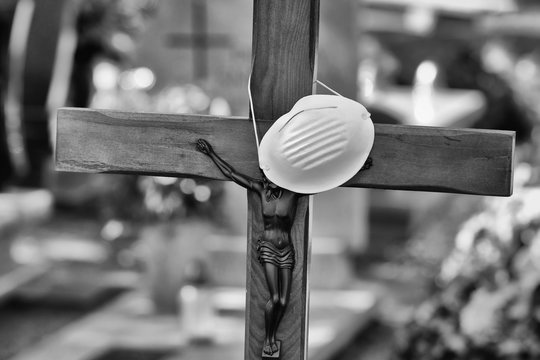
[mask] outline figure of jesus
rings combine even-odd
[[[197,143],[197,150],[209,156],[224,175],[241,186],[255,192],[261,197],[262,215],[264,230],[258,239],[257,248],[259,261],[263,267],[267,284],[270,294],[270,298],[265,307],[265,340],[262,353],[271,355],[278,351],[278,346],[276,342],[276,335],[279,324],[282,319],[289,301],[291,287],[292,273],[295,263],[295,254],[291,238],[291,230],[300,194],[284,189],[269,181],[262,172],[262,180],[254,179],[238,172],[215,153],[211,145],[205,139],[199,139]]]

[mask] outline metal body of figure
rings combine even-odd
[[[291,230],[295,216],[298,201],[301,195],[282,188],[269,181],[263,174],[262,179],[258,180],[239,173],[215,153],[208,141],[201,139],[197,143],[197,149],[211,158],[212,160],[225,176],[243,187],[259,194],[262,206],[262,217],[264,230],[258,239],[257,248],[259,260],[263,267],[270,296],[265,308],[265,340],[263,348],[263,354],[272,355],[278,351],[278,345],[276,341],[276,335],[278,327],[282,319],[289,301],[295,257],[294,249],[291,238]]]

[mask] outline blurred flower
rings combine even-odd
[[[455,247],[441,266],[438,288],[434,295],[418,308],[414,319],[406,328],[407,333],[402,342],[399,352],[401,359],[429,358],[434,359],[495,359],[520,358],[531,359],[540,357],[540,211],[538,206],[540,199],[540,188],[518,187],[511,198],[486,198],[483,210],[463,223],[455,238]]]
[[[472,340],[477,345],[481,345],[496,341],[502,338],[503,326],[504,307],[515,294],[511,286],[497,291],[492,291],[482,288],[478,289],[472,296],[468,304],[462,309],[459,320],[462,333]]]

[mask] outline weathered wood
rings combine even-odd
[[[296,101],[305,96],[313,93],[315,75],[319,20],[319,0],[281,0],[277,1],[255,0],[254,4],[252,53],[253,65],[251,88],[255,115],[257,119],[277,120],[280,116],[289,111]],[[307,358],[309,293],[308,278],[310,255],[312,201],[311,196],[304,196],[299,199],[296,214],[291,231],[291,239],[296,256],[292,277],[290,299],[278,329],[276,339],[282,341],[278,357],[282,360],[299,360]],[[260,197],[248,190],[248,243],[245,359],[261,359],[265,333],[265,324],[264,311],[270,295],[263,270],[257,258],[256,244],[263,232],[263,223]]]
[[[259,173],[252,123],[246,118],[220,118],[207,116],[136,113],[65,108],[58,111],[57,170],[87,172],[124,172],[179,176],[188,174],[217,179],[225,179],[219,170],[200,153],[195,150],[195,141],[202,137],[209,140],[218,152],[239,171],[257,178]],[[375,165],[367,171],[360,172],[348,182],[345,186],[428,191],[507,196],[512,193],[512,163],[514,144],[514,133],[506,131],[466,129],[454,129],[376,124],[375,144],[371,156]],[[261,133],[267,130],[271,122],[258,121]]]

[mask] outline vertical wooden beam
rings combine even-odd
[[[276,120],[280,116],[289,111],[296,101],[302,97],[313,93],[313,81],[315,77],[319,14],[319,0],[254,0],[253,34],[253,68],[251,88],[256,118]],[[278,330],[277,339],[282,340],[280,360],[306,359],[307,355],[307,335],[309,296],[308,289],[308,277],[310,250],[311,204],[311,196],[305,196],[300,200],[291,235],[296,254],[296,264],[294,269],[290,303]],[[264,308],[269,296],[263,271],[257,259],[256,247],[258,238],[262,232],[261,204],[258,196],[248,191],[248,229],[247,296],[245,359],[260,359],[264,340]]]

